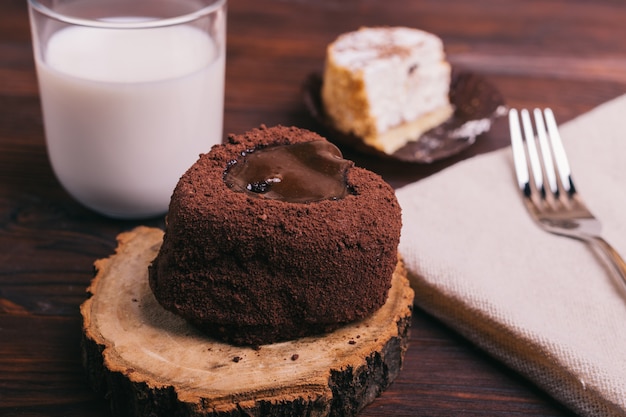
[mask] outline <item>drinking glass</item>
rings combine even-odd
[[[92,210],[114,218],[147,218],[162,215],[167,211],[171,194],[180,176],[204,153],[222,140],[225,66],[226,0],[29,0],[29,11],[48,155],[55,174],[65,189],[78,201]]]

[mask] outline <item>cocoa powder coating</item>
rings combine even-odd
[[[401,223],[400,210],[393,189],[376,174],[353,165],[345,172],[349,194],[340,200],[326,200],[309,203],[295,203],[251,197],[245,193],[232,191],[222,180],[230,164],[246,152],[263,147],[325,139],[312,132],[293,127],[261,127],[241,135],[230,135],[227,144],[214,146],[209,153],[203,155],[181,178],[172,196],[164,239],[160,252],[149,268],[150,285],[156,298],[163,307],[183,317],[212,336],[236,344],[259,345],[327,332],[370,315],[385,303],[393,271],[396,265]]]

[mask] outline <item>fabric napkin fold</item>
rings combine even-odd
[[[559,401],[583,416],[626,416],[626,294],[588,246],[575,240],[548,234],[534,224],[523,205],[517,189],[510,147],[464,161],[422,181],[405,186],[396,192],[403,211],[403,227],[399,251],[406,262],[416,294],[415,304],[438,318],[493,356],[527,377]],[[604,104],[561,126],[560,130],[578,190],[591,210],[603,223],[603,235],[622,255],[626,257],[626,94]]]

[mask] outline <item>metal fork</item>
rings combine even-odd
[[[612,272],[622,282],[622,289],[626,291],[626,263],[614,248],[601,237],[601,224],[585,206],[574,185],[569,164],[552,110],[548,108],[543,111],[534,108],[535,136],[529,110],[523,109],[519,112],[515,109],[509,110],[509,122],[514,163],[519,187],[525,204],[531,216],[540,227],[551,233],[580,240],[588,243],[605,262]]]

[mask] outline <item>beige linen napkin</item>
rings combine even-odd
[[[626,416],[626,296],[588,246],[578,241],[549,234],[538,228],[527,214],[517,190],[510,148],[466,160],[425,180],[398,189],[397,195],[403,210],[403,226],[400,249],[410,272],[418,306],[437,317],[495,357],[529,378],[555,398],[583,416]],[[561,132],[578,190],[594,214],[602,220],[605,238],[626,257],[626,95],[607,103],[580,117],[561,126]]]

